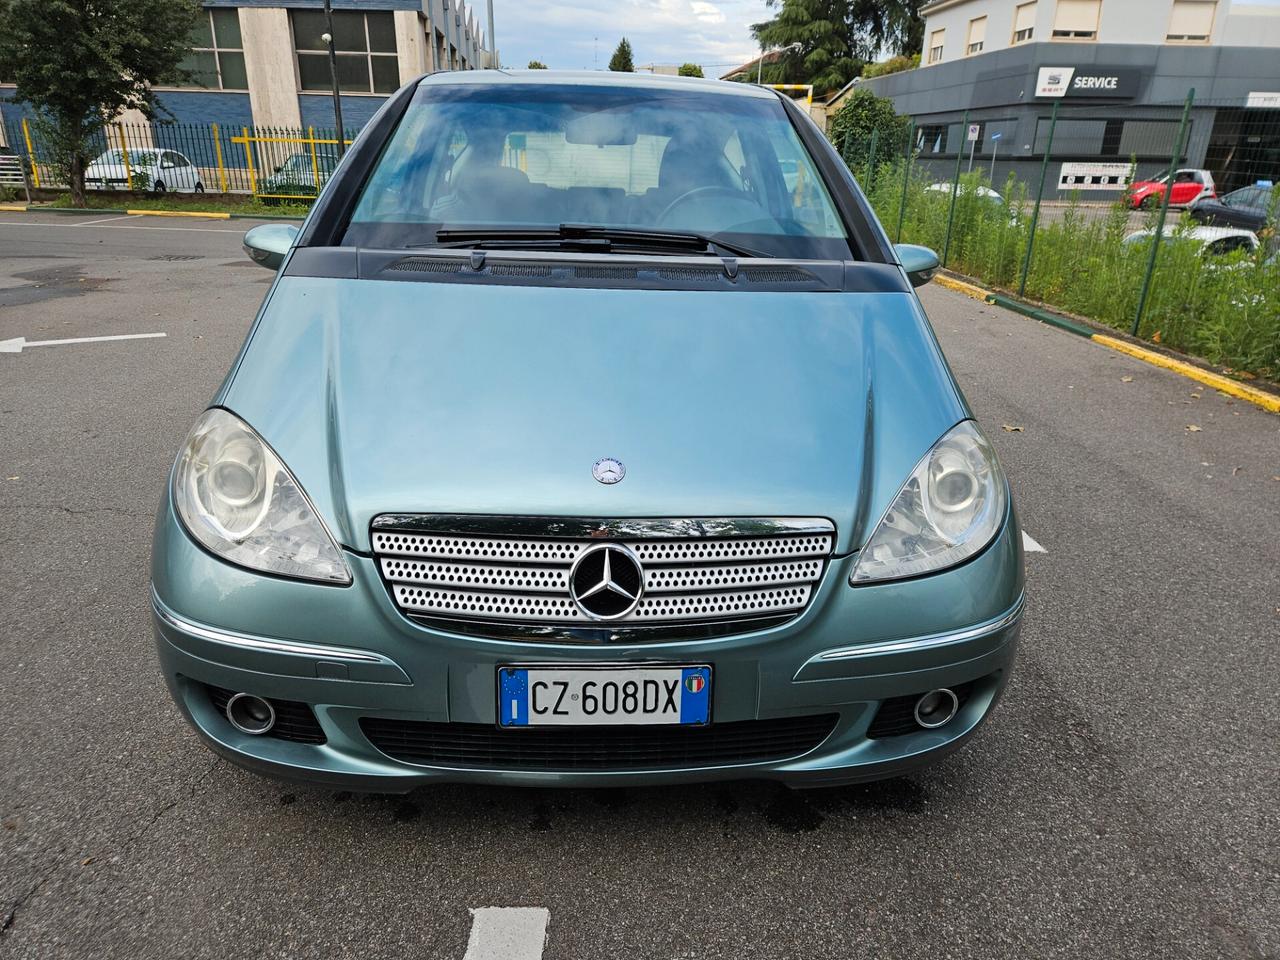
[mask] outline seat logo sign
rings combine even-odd
[[[1036,93],[1036,97],[1047,98],[1060,98],[1065,97],[1071,84],[1076,68],[1042,67],[1039,71]]]

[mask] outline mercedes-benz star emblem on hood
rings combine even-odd
[[[595,479],[604,484],[615,484],[624,478],[626,471],[624,464],[615,458],[602,458],[594,463],[592,472]]]

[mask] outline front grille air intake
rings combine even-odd
[[[832,733],[838,717],[830,715],[725,722],[704,727],[660,726],[498,729],[488,724],[441,723],[365,717],[360,720],[361,729],[374,746],[392,758],[410,764],[471,768],[558,771],[583,770],[656,770],[745,764],[797,757],[816,748]]]
[[[546,535],[528,534],[540,521],[523,518],[475,518],[387,516],[376,519],[371,541],[378,566],[398,607],[410,617],[470,624],[469,633],[493,632],[475,629],[477,624],[508,625],[546,633],[548,628],[608,630],[614,639],[621,632],[636,640],[633,628],[698,626],[698,636],[742,632],[754,627],[745,621],[790,619],[807,607],[835,544],[834,527],[825,520],[697,520],[541,521]],[[619,602],[622,613],[600,619],[574,599],[570,581],[579,561],[603,544],[616,544],[634,563],[636,603]],[[611,639],[603,636],[578,636],[579,641]],[[450,519],[464,530],[448,529]]]

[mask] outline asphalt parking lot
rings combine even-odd
[[[1276,689],[1280,648],[1280,417],[1088,342],[934,286],[922,296],[958,378],[1013,480],[1025,529],[1043,551],[1027,555],[1029,611],[1018,668],[1005,701],[969,748],[909,780],[799,794],[768,784],[561,792],[447,786],[386,798],[275,784],[215,759],[179,719],[155,667],[148,616],[148,550],[155,507],[177,446],[220,382],[271,279],[239,250],[245,222],[0,213],[0,343],[24,338],[23,349],[0,354],[0,803],[0,958],[464,957],[477,908],[545,909],[545,958],[1280,957],[1280,759]],[[99,342],[46,341],[165,334]]]

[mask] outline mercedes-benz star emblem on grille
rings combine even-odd
[[[643,571],[639,560],[632,550],[620,544],[600,544],[582,552],[570,571],[569,586],[570,596],[578,607],[587,617],[597,620],[615,620],[624,617],[633,611],[639,602],[643,589]]]
[[[612,458],[602,458],[594,463],[592,472],[595,479],[601,483],[610,485],[621,481],[624,477],[626,472],[624,464],[619,460]]]

